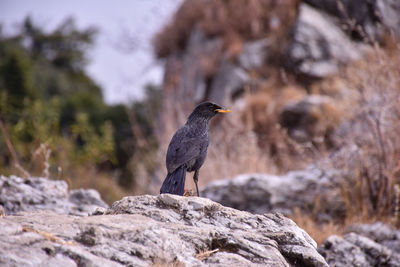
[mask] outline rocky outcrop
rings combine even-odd
[[[363,54],[363,45],[357,43],[351,40],[349,36],[345,34],[335,22],[333,18],[326,14],[322,13],[306,4],[301,4],[297,22],[293,30],[293,39],[288,48],[287,57],[287,67],[299,75],[305,75],[311,78],[322,78],[335,73],[338,71],[338,67],[353,60],[360,59]]]
[[[320,246],[318,250],[325,258],[330,266],[361,266],[365,267],[372,266],[400,266],[400,231],[392,229],[388,226],[380,222],[372,224],[356,225],[351,226],[346,230],[347,234],[342,237],[336,236],[331,236]]]
[[[316,243],[292,221],[277,213],[273,214],[255,215],[225,207],[206,198],[184,197],[165,194],[157,196],[146,196],[128,197],[116,202],[102,215],[80,217],[45,211],[27,213],[20,213],[16,216],[7,216],[0,218],[0,265],[17,266],[147,266],[151,264],[169,264],[178,266],[328,266],[316,249]]]
[[[338,219],[344,218],[345,210],[345,204],[341,196],[340,187],[337,183],[334,173],[327,172],[315,167],[311,167],[303,171],[293,171],[281,176],[264,174],[248,174],[240,175],[233,179],[222,180],[213,182],[208,185],[202,190],[201,195],[222,204],[222,205],[259,214],[276,211],[280,212],[286,215],[292,215],[295,208],[299,209],[305,214],[311,214],[316,213],[315,206],[319,203],[324,203],[324,209],[317,212],[316,219],[320,222],[326,222]]]
[[[108,206],[101,198],[99,193],[95,190],[91,189],[80,189],[68,191],[68,186],[66,182],[61,180],[51,180],[44,178],[29,178],[25,179],[14,176],[6,177],[0,175],[0,206],[4,206],[5,214],[8,215],[15,214],[22,211],[50,210],[60,214],[82,215],[86,215],[93,212],[100,207],[107,208]]]
[[[372,40],[381,41],[385,32],[392,32],[399,37],[400,35],[400,2],[395,0],[343,0],[339,1],[335,0],[304,0],[319,9],[327,12],[338,19],[341,25],[345,25],[346,32],[353,37],[370,41]]]
[[[315,241],[291,220],[278,213],[254,214],[229,208],[205,198],[191,197],[183,197],[166,194],[155,196],[148,195],[131,197],[126,197],[114,203],[111,208],[106,208],[96,191],[78,190],[68,192],[64,183],[43,178],[34,178],[24,179],[13,177],[1,177],[1,197],[11,202],[2,202],[7,212],[6,216],[0,212],[0,266],[187,266],[329,266],[363,266],[400,266],[400,232],[382,223],[352,225],[345,230],[343,237],[331,235],[317,250]],[[239,186],[256,195],[247,199],[241,204],[254,205],[253,211],[263,212],[267,201],[280,208],[275,210],[287,211],[289,206],[284,207],[283,202],[287,201],[291,205],[301,205],[300,201],[306,201],[314,195],[304,191],[322,188],[327,195],[328,188],[323,184],[330,180],[330,175],[314,169],[308,170],[308,175],[303,172],[293,172],[284,177],[276,177],[270,176],[261,178],[254,175],[250,178],[236,178],[236,189],[230,192],[231,196],[242,197]],[[270,189],[269,195],[258,195],[257,190],[261,190]],[[96,205],[96,210],[90,215],[82,211],[93,210]],[[266,177],[267,183],[260,183]],[[313,173],[314,177],[304,178]],[[320,199],[331,203],[329,199]],[[226,193],[226,188],[219,188]]]
[[[170,137],[173,133],[185,120],[185,115],[189,113],[198,102],[209,100],[235,109],[235,102],[240,103],[243,95],[250,96],[261,91],[270,95],[272,99],[264,109],[269,111],[265,116],[275,116],[274,104],[282,101],[279,91],[286,85],[296,85],[309,91],[314,83],[337,74],[339,69],[356,60],[360,60],[372,51],[373,43],[385,42],[388,33],[400,37],[400,1],[392,0],[328,0],[284,1],[277,6],[274,1],[256,0],[243,7],[243,14],[228,2],[205,3],[201,1],[195,1],[197,5],[185,0],[170,26],[165,28],[159,35],[156,50],[159,45],[169,47],[166,53],[156,53],[167,60],[163,85],[163,105],[162,118],[158,124],[160,135],[160,145],[168,142],[164,134]],[[258,129],[257,134],[260,140],[269,134],[268,130]]]

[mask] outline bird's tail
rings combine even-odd
[[[160,193],[168,193],[178,195],[182,195],[184,194],[184,190],[186,174],[186,167],[182,166],[178,168],[173,172],[168,174],[163,183],[160,190]]]

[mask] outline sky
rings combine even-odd
[[[154,59],[151,43],[152,37],[167,23],[171,20],[174,13],[183,0],[121,0],[115,1],[97,0],[70,0],[66,1],[46,0],[0,0],[0,22],[3,26],[3,33],[12,34],[27,15],[31,16],[33,20],[46,30],[52,30],[68,17],[74,17],[77,27],[81,29],[94,25],[99,31],[94,47],[89,52],[90,62],[87,67],[88,74],[103,88],[103,97],[108,104],[127,103],[143,97],[143,88],[147,83],[161,84],[163,75],[163,62]]]

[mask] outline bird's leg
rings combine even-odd
[[[198,197],[200,196],[199,193],[198,184],[198,180],[199,170],[197,170],[194,172],[194,176],[193,177],[196,188],[197,195]]]

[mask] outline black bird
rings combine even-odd
[[[189,116],[185,125],[176,131],[169,145],[166,158],[166,165],[168,173],[160,189],[160,193],[169,193],[179,195],[183,195],[186,175],[186,172],[195,172],[193,178],[196,186],[197,196],[199,196],[198,183],[199,170],[206,158],[208,145],[209,145],[209,132],[208,123],[212,117],[219,113],[225,113],[230,112],[230,110],[224,109],[219,105],[209,102],[205,102],[198,105]]]

